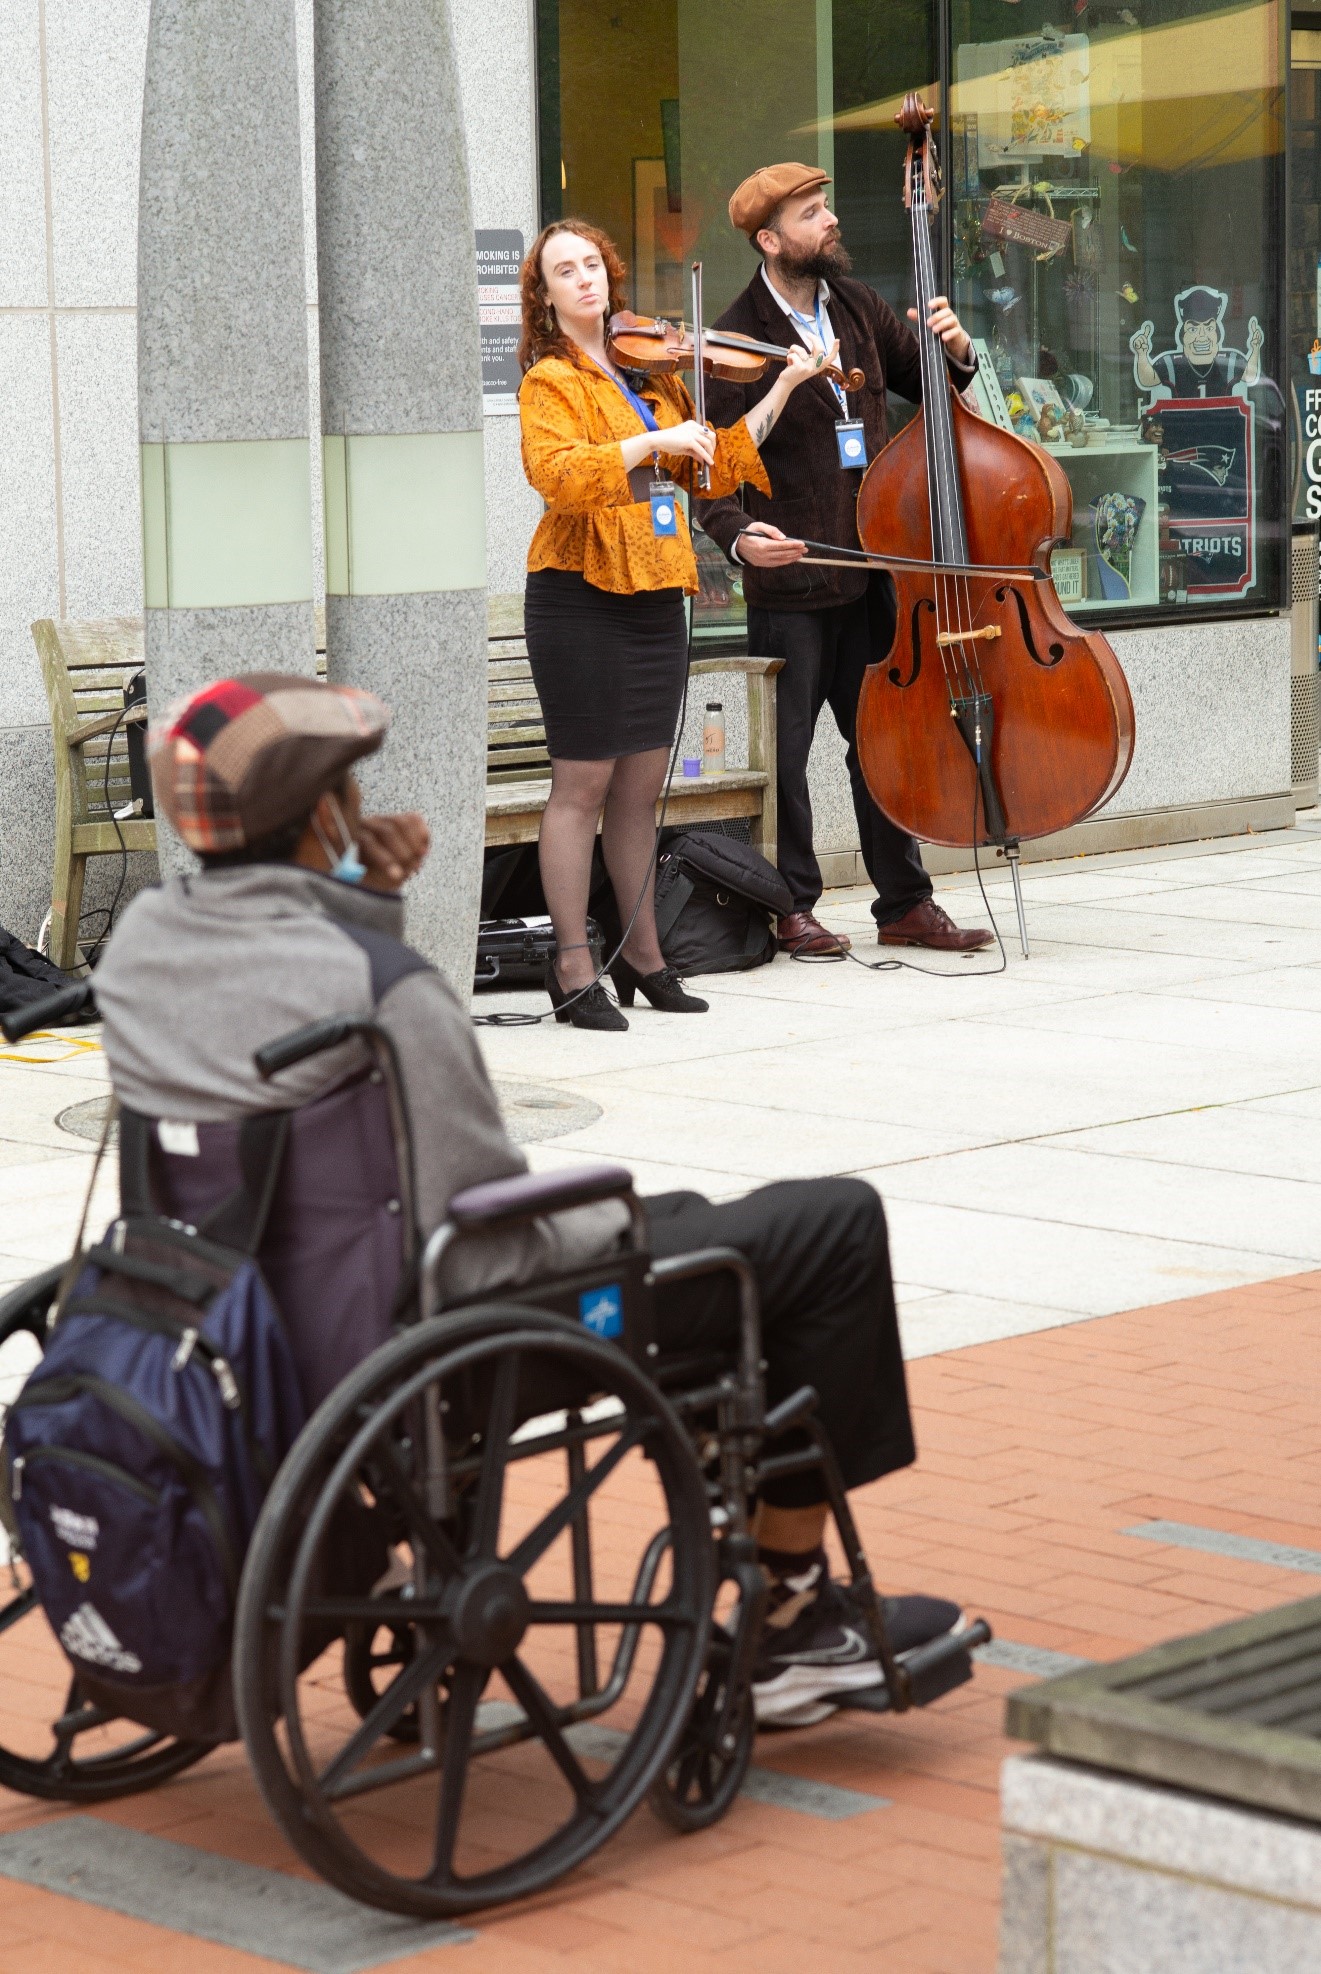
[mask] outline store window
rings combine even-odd
[[[1231,7],[1178,0],[1054,0],[1028,24],[1006,0],[950,0],[946,21],[921,0],[538,0],[543,218],[581,211],[611,231],[629,260],[633,305],[641,312],[688,315],[688,264],[703,259],[708,319],[724,308],[756,269],[752,249],[728,227],[726,200],[744,174],[779,157],[819,163],[829,172],[853,269],[902,311],[911,296],[910,235],[899,195],[903,142],[892,119],[908,88],[951,112],[936,125],[947,176],[942,245],[960,314],[979,344],[981,409],[1056,453],[1074,488],[1074,537],[1055,562],[1059,591],[1080,621],[1132,620],[1278,606],[1288,497],[1288,368],[1283,358],[1283,31],[1275,1]],[[736,575],[712,546],[698,542],[703,581],[698,632],[713,636],[741,620]]]

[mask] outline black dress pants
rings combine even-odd
[[[818,717],[828,703],[847,748],[846,761],[864,865],[877,895],[871,910],[879,926],[901,917],[933,892],[914,839],[889,821],[875,805],[865,784],[855,745],[856,712],[865,668],[885,655],[893,639],[895,620],[894,590],[888,576],[872,577],[867,593],[853,602],[814,610],[776,610],[748,607],[749,653],[784,659],[776,681],[778,773],[778,866],[792,894],[795,911],[810,911],[821,897],[822,881],[813,845],[813,823],[807,775],[808,759]]]
[[[734,1247],[751,1262],[759,1285],[768,1407],[809,1383],[819,1394],[818,1415],[850,1489],[912,1463],[915,1449],[894,1300],[884,1210],[872,1186],[844,1177],[772,1183],[739,1200],[715,1204],[694,1193],[676,1192],[644,1200],[652,1251],[659,1258],[714,1245]],[[659,1338],[663,1351],[736,1350],[739,1336],[738,1298],[729,1275],[714,1275],[660,1289],[657,1308]],[[768,1481],[764,1498],[778,1506],[812,1505],[826,1497],[817,1471]]]

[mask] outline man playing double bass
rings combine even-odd
[[[851,394],[825,378],[809,382],[794,395],[762,450],[774,493],[770,498],[747,486],[740,495],[697,504],[699,525],[743,571],[750,651],[786,661],[778,679],[778,863],[793,897],[793,912],[778,923],[781,950],[814,954],[839,950],[851,942],[821,925],[813,914],[823,886],[814,852],[807,766],[816,720],[828,702],[844,742],[863,860],[877,895],[872,908],[880,943],[967,953],[992,943],[989,931],[959,929],[936,902],[915,841],[881,814],[867,790],[854,742],[856,711],[865,668],[885,656],[896,629],[894,589],[889,575],[860,568],[798,566],[806,539],[857,550],[856,502],[863,469],[887,441],[886,392],[889,384],[915,402],[922,396],[918,341],[874,289],[855,279],[824,189],[830,180],[822,170],[789,163],[761,169],[741,183],[728,204],[732,224],[747,235],[763,264],[714,326],[790,347],[797,341],[828,354],[837,340],[839,369],[864,372],[864,388]],[[957,387],[969,383],[977,362],[969,338],[943,297],[933,299],[930,318]],[[736,424],[768,389],[774,374],[746,387],[709,379],[706,400],[709,419],[718,429]]]

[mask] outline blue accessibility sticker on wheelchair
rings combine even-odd
[[[595,1335],[609,1339],[617,1338],[623,1334],[623,1301],[621,1284],[612,1284],[581,1292],[579,1298],[580,1322]]]

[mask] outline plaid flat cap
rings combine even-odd
[[[197,853],[236,851],[309,814],[319,798],[355,761],[378,750],[390,721],[389,708],[370,692],[295,675],[250,672],[207,685],[178,702],[148,729],[148,750],[156,799],[182,840]]]

